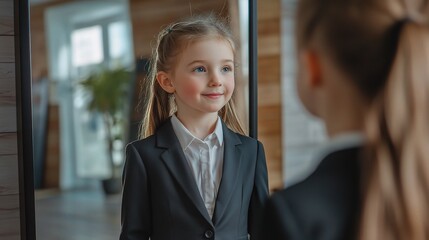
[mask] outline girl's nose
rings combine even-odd
[[[213,73],[210,76],[210,80],[209,85],[210,87],[214,87],[221,86],[222,85],[220,77],[217,73]]]

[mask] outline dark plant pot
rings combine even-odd
[[[121,192],[122,186],[121,178],[112,178],[108,179],[102,180],[102,186],[104,191],[106,195],[117,194]]]

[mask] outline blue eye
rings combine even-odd
[[[200,66],[200,67],[193,68],[195,69],[192,71],[197,72],[205,72],[206,71],[205,68]]]
[[[232,67],[228,66],[224,66],[222,69],[222,72],[231,72],[232,71]]]

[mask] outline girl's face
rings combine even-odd
[[[193,115],[203,113],[217,113],[231,98],[234,88],[234,55],[230,43],[224,39],[214,38],[208,38],[195,41],[191,43],[178,55],[174,65],[170,72],[166,74],[170,81],[172,89],[174,93],[179,114]]]

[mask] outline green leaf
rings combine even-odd
[[[81,82],[81,86],[91,95],[91,99],[88,106],[88,110],[93,111],[97,111],[102,113],[106,113],[114,117],[116,113],[122,110],[123,107],[126,102],[130,86],[131,76],[131,72],[130,72],[124,68],[117,68],[112,70],[108,69],[104,69],[101,71],[92,74]]]

